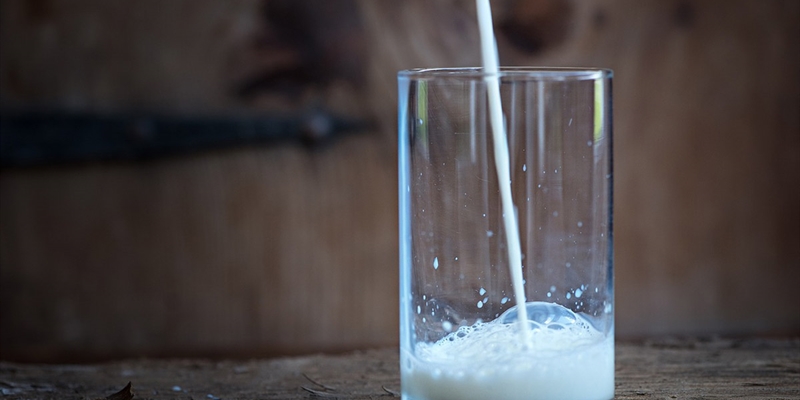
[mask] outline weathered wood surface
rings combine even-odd
[[[138,360],[89,365],[54,365],[46,366],[0,363],[0,392],[8,398],[23,399],[95,399],[112,395],[131,381],[135,399],[287,399],[320,398],[361,399],[390,398],[400,389],[398,354],[396,347],[335,356],[323,355],[267,360],[237,361],[163,360]],[[617,343],[616,399],[800,399],[800,339],[786,340],[730,340],[717,338],[705,340],[684,339],[650,341],[643,343]]]

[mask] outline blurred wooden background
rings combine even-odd
[[[37,361],[75,361],[132,356],[256,356],[344,350],[396,344],[397,336],[396,70],[413,67],[474,66],[480,61],[473,1],[271,0],[214,1],[2,0],[0,8],[0,111],[49,110],[102,113],[143,112],[179,115],[256,115],[267,112],[302,113],[315,108],[368,122],[371,128],[309,148],[292,141],[148,160],[0,169],[0,359]],[[505,65],[596,66],[614,68],[616,293],[617,331],[619,337],[678,334],[781,335],[800,333],[800,66],[800,1],[497,0],[493,2],[501,62]]]

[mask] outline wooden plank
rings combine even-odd
[[[3,394],[22,400],[44,398],[80,399],[104,397],[114,393],[130,382],[137,398],[182,399],[284,399],[317,398],[362,399],[390,398],[400,389],[398,353],[396,347],[338,355],[321,355],[265,360],[233,361],[179,360],[132,360],[105,364],[40,366],[9,363],[0,363],[0,388]],[[714,338],[702,340],[692,339],[651,341],[644,343],[620,343],[617,347],[616,399],[800,399],[800,339],[787,340],[761,339],[734,340]]]
[[[314,155],[299,147],[266,149],[213,154],[142,165],[109,165],[104,168],[76,167],[67,169],[23,171],[2,175],[3,245],[0,282],[3,310],[3,356],[31,360],[59,358],[96,359],[122,354],[279,354],[390,345],[397,334],[396,301],[396,263],[390,261],[397,245],[392,233],[396,224],[394,165],[373,135],[371,141],[351,136]]]
[[[269,355],[390,345],[397,341],[396,130],[396,71],[401,68],[474,65],[479,61],[473,2],[413,0],[403,2],[246,0],[47,1],[5,0],[0,5],[0,107],[126,112],[145,109],[182,115],[297,110],[318,104],[331,112],[374,122],[374,131],[311,152],[292,146],[212,153],[141,164],[84,165],[64,169],[2,170],[0,179],[0,358],[46,361],[168,355]],[[797,42],[800,1],[548,1],[495,1],[501,61],[509,65],[596,65],[615,69],[616,332],[627,337],[669,333],[795,333],[800,331],[800,314],[786,307],[800,303],[800,206],[800,53]]]
[[[622,343],[617,349],[616,369],[617,399],[730,399],[735,398],[758,399],[800,399],[800,340],[776,340],[760,339],[738,340],[711,338],[707,339],[670,339],[654,340],[639,344]]]

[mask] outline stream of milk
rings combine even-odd
[[[494,151],[495,163],[501,197],[503,220],[506,234],[509,257],[509,265],[515,299],[516,304],[526,304],[526,299],[523,280],[519,231],[511,190],[509,152],[503,117],[502,107],[499,86],[499,64],[495,38],[493,32],[493,27],[489,0],[477,0],[477,10],[485,77],[489,103],[490,122],[494,144]],[[527,323],[526,307],[520,307],[518,320],[523,342],[527,343],[529,339]]]

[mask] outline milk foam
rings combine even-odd
[[[405,352],[401,355],[401,369],[404,399],[408,400],[563,399],[611,399],[614,394],[614,355],[613,332],[604,333],[598,330],[586,319],[559,305],[551,303],[533,302],[527,304],[530,338],[527,344],[520,341],[516,306],[494,321],[462,327],[434,343],[418,343],[413,354]]]

